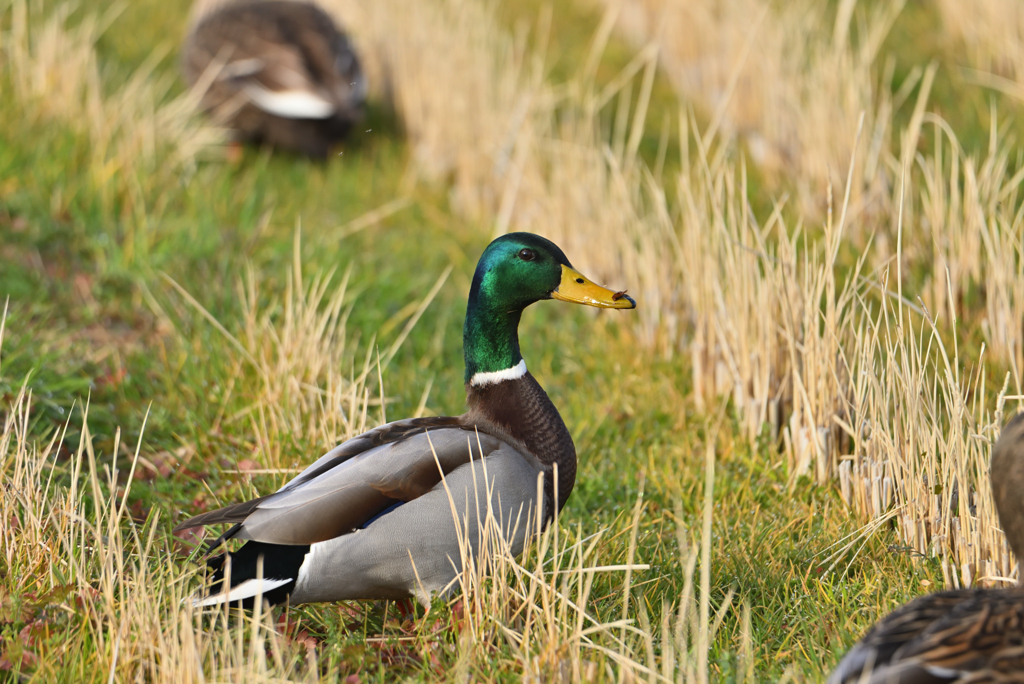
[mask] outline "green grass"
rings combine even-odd
[[[68,483],[84,405],[97,459],[126,473],[149,410],[140,453],[151,463],[173,465],[165,472],[143,470],[131,488],[127,509],[140,526],[159,512],[153,553],[141,563],[187,569],[191,561],[170,535],[172,524],[201,502],[226,502],[278,487],[284,476],[226,473],[246,458],[271,467],[248,419],[230,420],[251,406],[259,386],[230,343],[168,281],[175,280],[236,336],[244,316],[236,288],[251,267],[266,304],[283,292],[299,225],[304,274],[331,273],[334,284],[349,270],[348,366],[340,375],[357,373],[366,354],[389,348],[418,302],[450,263],[453,273],[384,373],[387,417],[410,415],[429,384],[428,411],[444,415],[463,411],[461,328],[469,279],[491,229],[460,218],[448,208],[444,188],[415,188],[408,207],[360,232],[348,236],[345,224],[403,194],[408,152],[392,115],[375,108],[342,157],[320,164],[249,148],[238,162],[202,162],[194,172],[138,179],[138,194],[96,184],[85,136],[55,121],[34,118],[16,102],[0,100],[0,297],[10,300],[0,360],[0,417],[26,382],[36,399],[30,432],[43,443],[69,424],[65,450],[55,459],[58,482]],[[801,481],[790,487],[784,457],[767,436],[749,445],[729,405],[699,411],[693,398],[687,355],[664,361],[641,349],[622,318],[543,303],[526,313],[521,331],[524,356],[565,417],[580,450],[579,481],[559,524],[584,536],[607,528],[597,554],[605,563],[625,563],[632,510],[642,490],[637,559],[651,567],[634,575],[633,605],[643,604],[654,626],[683,592],[685,577],[676,529],[699,531],[704,497],[704,448],[710,438],[717,448],[710,600],[714,610],[732,589],[750,608],[755,673],[759,681],[775,681],[787,673],[805,681],[818,681],[856,637],[883,612],[943,580],[937,563],[916,561],[894,547],[896,536],[884,529],[827,572],[832,550],[857,527],[834,489]],[[80,652],[53,657],[94,618],[68,595],[49,594],[48,577],[22,577],[0,556],[0,680],[85,681],[107,676],[90,670],[92,641],[83,638]],[[386,646],[367,645],[368,635],[398,636],[404,628],[392,607],[382,604],[303,607],[291,613],[318,640],[321,674],[328,679],[444,678],[459,658],[455,648],[429,653],[396,640]],[[187,3],[131,3],[98,45],[107,78],[115,80],[181,32]],[[564,64],[583,55],[599,17],[577,6],[555,6],[553,75],[571,72]],[[726,682],[739,679],[740,610],[732,610],[711,647],[712,673]],[[330,447],[313,433],[284,431],[278,446],[282,463],[306,464]],[[613,572],[596,580],[590,610],[604,621],[619,618],[623,576]],[[517,665],[499,641],[492,669],[473,672],[478,678],[518,679]],[[676,104],[660,83],[649,121],[676,115]],[[609,78],[632,53],[614,40],[600,77]],[[950,102],[959,99],[964,84],[949,78],[935,95]],[[902,17],[894,35],[910,35],[923,10],[915,9]],[[891,40],[917,62],[924,42]],[[657,151],[657,136],[647,136],[641,151],[650,159]],[[156,69],[170,78],[176,63],[170,55]],[[439,640],[458,645],[458,630],[448,629]],[[719,413],[725,417],[717,434],[707,434]],[[452,619],[452,607],[440,606],[441,623]],[[976,106],[968,130],[984,119]],[[117,433],[128,449],[113,453]],[[384,419],[371,407],[370,423]]]

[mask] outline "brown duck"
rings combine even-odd
[[[462,551],[467,543],[474,555],[480,547],[481,520],[490,506],[513,553],[519,554],[539,517],[544,525],[564,504],[574,487],[577,451],[559,412],[527,368],[519,350],[518,327],[523,309],[538,300],[555,299],[603,308],[632,309],[637,305],[629,296],[596,285],[574,270],[562,251],[547,239],[528,233],[512,233],[494,240],[480,257],[472,283],[464,327],[465,383],[468,411],[460,416],[400,420],[372,430],[335,447],[274,494],[192,517],[175,529],[220,523],[233,524],[213,545],[229,539],[248,540],[240,550],[213,558],[214,582],[208,595],[196,602],[203,606],[236,601],[249,606],[259,594],[272,603],[298,603],[360,599],[395,599],[413,596],[425,604],[433,595],[449,593],[462,567]],[[226,558],[230,558],[230,582],[225,582]]]
[[[234,129],[239,138],[263,143],[324,159],[334,143],[341,139],[362,115],[366,87],[359,61],[347,37],[321,7],[311,2],[292,0],[234,0],[200,7],[183,46],[182,65],[187,84],[203,88],[201,106],[217,120]]]
[[[1016,587],[943,591],[916,599],[898,609],[872,627],[847,654],[828,680],[829,684],[942,684],[959,683],[1024,684],[1024,584]],[[992,453],[990,471],[994,499],[1001,524],[1018,562],[1024,557],[1024,413],[1020,413],[1005,426]]]

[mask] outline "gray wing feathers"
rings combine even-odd
[[[503,444],[494,437],[455,428],[442,428],[410,436],[400,441],[384,444],[347,458],[312,478],[304,479],[302,474],[277,493],[260,502],[245,520],[236,538],[281,544],[311,544],[344,534],[357,528],[396,501],[411,501],[430,491],[441,479],[441,473],[447,474],[459,466],[499,449]],[[331,452],[306,471],[314,471],[324,459],[337,459],[339,455]]]
[[[436,431],[447,428],[459,428],[468,432],[473,432],[460,424],[458,417],[437,417],[400,420],[385,424],[347,440],[327,453],[278,490],[283,491],[293,489],[305,482],[314,479],[354,457],[384,444],[405,440],[428,429]]]
[[[322,474],[327,470],[365,452],[374,446],[368,432],[364,433],[344,442],[325,454],[278,490],[278,493],[294,489],[306,482]]]

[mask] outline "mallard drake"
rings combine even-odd
[[[462,416],[414,418],[389,423],[351,439],[332,449],[275,493],[192,517],[178,525],[174,531],[218,523],[234,523],[211,546],[215,549],[228,539],[248,540],[240,550],[212,558],[213,580],[209,594],[196,602],[203,606],[238,601],[250,606],[258,594],[273,604],[414,597],[426,605],[434,594],[446,595],[461,569],[460,534],[476,553],[484,513],[491,507],[514,554],[522,552],[529,528],[536,529],[536,511],[545,525],[569,498],[576,477],[576,452],[572,438],[555,406],[528,369],[519,349],[518,327],[523,309],[538,300],[554,299],[602,308],[635,309],[632,297],[594,284],[574,269],[562,251],[547,239],[528,233],[511,233],[495,239],[481,255],[472,281],[464,327],[465,386],[468,409]],[[223,586],[228,565],[230,586]]]
[[[187,84],[204,89],[200,106],[235,130],[241,138],[296,151],[315,158],[325,158],[332,144],[341,139],[361,116],[366,87],[359,60],[346,36],[322,8],[312,3],[294,0],[235,0],[199,11],[183,45],[182,64]]]
[[[942,591],[913,600],[874,625],[843,659],[828,680],[829,684],[856,684],[980,683],[1024,684],[1024,585],[1019,581],[1017,587]],[[991,456],[990,475],[997,512],[1011,548],[1019,563],[1024,557],[1024,413],[1020,413],[1005,426]]]

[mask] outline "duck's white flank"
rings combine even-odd
[[[331,117],[336,111],[335,105],[329,101],[312,92],[304,90],[272,91],[251,82],[244,87],[244,92],[257,107],[271,114],[285,118],[302,119],[325,119]]]
[[[509,380],[514,380],[523,377],[527,371],[525,360],[521,360],[516,366],[498,371],[490,372],[479,372],[473,375],[470,381],[470,386],[479,387],[494,384]]]
[[[309,549],[304,558],[302,563],[299,568],[296,581],[296,590],[300,589],[305,586],[308,579],[309,572],[313,565],[314,557],[323,551],[325,545],[329,542],[318,542],[310,545]],[[355,530],[352,534],[359,534],[359,530]]]
[[[292,578],[284,579],[251,579],[234,587],[226,594],[222,592],[194,601],[193,605],[197,607],[219,605],[228,602],[234,602],[266,593],[291,582]]]

